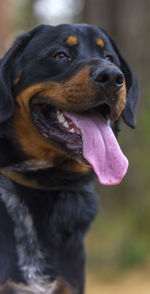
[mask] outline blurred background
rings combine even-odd
[[[102,187],[97,184],[96,188],[100,196],[100,211],[86,240],[86,244],[88,257],[88,269],[87,288],[86,293],[117,294],[131,293],[141,294],[150,293],[150,283],[149,279],[150,271],[150,130],[150,45],[150,0],[56,0],[0,0],[0,57],[4,54],[17,36],[40,23],[55,24],[65,23],[84,22],[100,26],[109,32],[117,43],[122,53],[135,73],[139,80],[141,88],[141,98],[137,112],[137,126],[135,130],[132,130],[127,127],[122,125],[119,140],[123,150],[129,160],[130,166],[127,174],[121,184],[115,187]]]

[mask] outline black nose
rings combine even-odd
[[[121,71],[118,68],[114,67],[108,67],[101,69],[97,69],[96,71],[92,73],[92,79],[100,86],[104,88],[104,87],[108,87],[110,86],[115,88],[113,89],[119,90],[123,85],[123,75]]]

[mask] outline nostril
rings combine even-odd
[[[109,77],[106,73],[102,73],[98,76],[97,81],[100,82],[102,84],[104,84],[108,82],[109,78]]]
[[[123,84],[123,75],[122,74],[118,74],[116,77],[116,82],[117,86],[122,86]]]
[[[123,86],[123,82],[124,80],[122,72],[117,68],[115,67],[110,66],[102,69],[99,69],[93,72],[92,75],[92,79],[100,86],[106,89],[107,89],[108,86],[110,86],[115,89],[118,90]]]

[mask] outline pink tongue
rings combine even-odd
[[[96,174],[98,178],[100,183],[104,185],[114,185],[120,183],[122,179],[126,173],[128,166],[128,161],[122,152],[112,130],[104,119],[99,114],[92,112],[94,113],[88,113],[88,115],[82,115],[76,114],[64,113],[66,117],[70,118],[73,122],[80,130],[82,134],[83,146],[83,155],[85,159],[89,162]]]

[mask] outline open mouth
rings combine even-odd
[[[36,104],[38,105],[33,105],[32,110],[32,115],[33,119],[41,134],[47,139],[55,143],[56,144],[60,144],[63,149],[67,149],[67,151],[77,155],[80,155],[82,152],[82,136],[81,132],[71,120],[71,119],[67,118],[62,111],[55,108],[49,105],[45,104]]]
[[[108,185],[114,185],[120,183],[127,170],[128,162],[126,158],[122,152],[118,143],[110,126],[110,108],[107,104],[103,104],[97,107],[82,113],[72,113],[59,110],[50,105],[45,103],[41,104],[33,104],[31,109],[33,120],[42,135],[47,139],[53,142],[63,150],[67,151],[72,156],[78,155],[86,160],[91,165],[97,176],[101,184]]]
[[[61,144],[61,147],[67,149],[67,151],[80,156],[82,154],[83,144],[82,137],[82,133],[81,131],[72,120],[72,119],[68,117],[67,113],[64,112],[55,108],[48,104],[44,103],[42,104],[33,104],[32,109],[32,115],[33,119],[41,134],[47,139],[52,141],[57,144]],[[110,108],[107,104],[103,104],[99,106],[95,108],[94,108],[90,111],[85,112],[84,115],[89,115],[91,111],[92,112],[100,113],[107,122],[109,125],[110,123]]]

